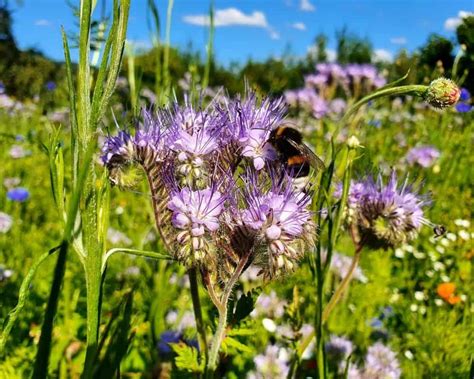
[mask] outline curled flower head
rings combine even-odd
[[[281,180],[272,172],[269,178],[271,185],[264,184],[261,177],[249,171],[244,180],[245,186],[244,199],[246,206],[241,212],[241,222],[248,228],[256,232],[258,240],[263,242],[266,252],[254,263],[261,266],[266,276],[270,277],[280,272],[291,271],[296,263],[303,256],[305,243],[311,243],[311,233],[309,229],[313,229],[309,207],[311,198],[308,193],[301,192],[288,185],[288,178]]]
[[[183,188],[171,193],[170,200],[167,207],[172,211],[172,225],[182,231],[177,234],[176,240],[182,246],[179,250],[179,258],[184,261],[202,262],[209,247],[205,237],[210,233],[218,230],[220,225],[219,218],[223,210],[225,197],[214,188],[209,188],[194,191],[187,188]]]
[[[420,196],[410,190],[405,180],[402,186],[398,185],[396,176],[393,172],[388,182],[384,185],[381,176],[375,181],[371,178],[364,181],[351,185],[349,192],[349,207],[352,207],[353,217],[350,223],[357,228],[361,242],[373,248],[384,248],[397,246],[408,242],[416,237],[423,224],[432,225],[423,216],[423,207],[427,203]]]
[[[422,146],[420,147],[416,147],[411,149],[408,153],[406,157],[407,162],[412,165],[416,164],[424,168],[432,166],[435,161],[439,158],[440,154],[439,150],[432,146]]]
[[[436,108],[444,108],[455,105],[459,99],[461,94],[461,90],[459,88],[452,80],[445,78],[439,78],[432,81],[424,94],[424,97],[427,103]]]

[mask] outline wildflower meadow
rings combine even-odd
[[[474,13],[465,10],[444,25],[454,32],[448,38],[434,33],[416,50],[401,49],[395,56],[381,60],[370,42],[380,31],[364,39],[343,29],[336,33],[336,51],[333,55],[326,35],[319,33],[305,54],[289,53],[277,59],[240,61],[238,66],[219,64],[220,36],[228,26],[249,25],[267,34],[268,41],[281,38],[271,20],[272,11],[247,13],[218,1],[202,2],[204,14],[182,16],[184,21],[204,29],[206,42],[202,51],[174,45],[172,37],[182,26],[172,14],[184,5],[172,2],[118,0],[98,2],[90,0],[67,2],[70,25],[49,24],[50,32],[57,35],[61,59],[52,59],[37,50],[21,48],[13,29],[16,7],[28,7],[29,0],[24,4],[0,0],[0,378],[242,378],[253,379],[314,378],[324,379],[474,378],[474,314],[472,270],[474,255],[473,185],[474,95]],[[302,1],[298,6],[289,2],[280,5],[318,18],[319,2]],[[147,30],[149,41],[143,49],[133,38],[137,23]],[[308,26],[297,22],[292,28],[302,33]],[[135,6],[144,8],[145,19],[138,18]],[[360,2],[384,9],[385,4],[367,1]]]

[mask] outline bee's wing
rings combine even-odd
[[[322,159],[317,156],[309,147],[304,144],[303,143],[299,144],[294,141],[290,139],[286,140],[294,147],[300,151],[306,158],[308,158],[309,162],[313,169],[317,171],[324,170],[326,167]]]

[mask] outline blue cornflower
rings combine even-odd
[[[461,103],[456,104],[455,109],[460,113],[464,113],[468,112],[472,110],[472,106],[470,104],[463,102],[459,102]]]
[[[157,344],[157,348],[160,353],[164,354],[168,354],[172,352],[172,348],[168,345],[174,343],[178,343],[182,340],[183,336],[180,332],[172,331],[166,331],[162,333],[161,333]]]
[[[465,101],[469,101],[471,99],[471,95],[469,91],[465,88],[461,88],[460,96],[459,100],[464,102]]]
[[[2,81],[1,83],[0,81],[0,94],[4,94],[5,92],[5,86]]]
[[[48,91],[52,91],[56,89],[57,87],[56,83],[53,81],[48,81],[45,85],[45,87]]]
[[[11,188],[7,193],[7,198],[13,201],[20,202],[22,202],[27,201],[30,195],[29,191],[25,188],[21,187]]]

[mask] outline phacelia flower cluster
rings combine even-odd
[[[137,166],[141,167],[150,185],[157,226],[168,249],[173,257],[188,267],[196,267],[204,271],[220,273],[216,279],[225,280],[244,259],[246,268],[251,264],[259,269],[263,278],[270,278],[292,270],[312,243],[315,233],[309,209],[311,191],[306,187],[304,192],[296,188],[268,139],[272,130],[282,125],[286,110],[282,99],[259,101],[253,93],[243,99],[228,100],[223,105],[214,102],[205,108],[197,109],[187,103],[183,106],[176,105],[154,112],[145,110],[135,130],[120,130],[116,136],[107,137],[102,150],[102,161],[109,171],[112,182],[116,184],[134,182],[138,175],[130,175],[131,169]]]
[[[424,218],[423,206],[427,205],[427,201],[414,192],[408,185],[406,179],[400,186],[397,180],[396,174],[392,173],[386,185],[380,175],[375,181],[372,177],[360,182],[351,183],[348,196],[348,206],[350,215],[347,219],[350,228],[358,234],[359,242],[372,248],[385,248],[398,246],[413,240],[417,235],[423,224],[430,225],[432,224]],[[340,197],[342,191],[336,191],[335,196]]]
[[[286,101],[292,106],[301,108],[309,112],[317,119],[319,119],[327,115],[337,117],[345,111],[347,105],[345,100],[339,96],[359,98],[386,84],[385,78],[380,74],[374,66],[367,64],[350,64],[345,66],[335,63],[321,63],[316,65],[316,73],[305,76],[305,87],[298,89],[285,91],[285,95]]]

